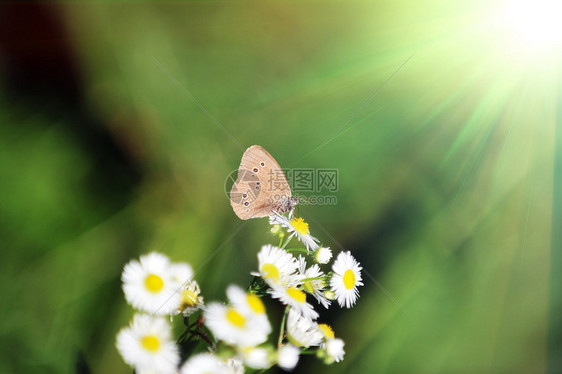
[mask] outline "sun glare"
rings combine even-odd
[[[562,0],[511,0],[506,3],[501,16],[504,25],[515,47],[522,48],[535,52],[539,52],[558,53],[562,52]]]

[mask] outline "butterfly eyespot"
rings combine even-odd
[[[261,161],[263,162],[260,162],[260,166],[265,167],[266,163],[265,165],[265,162]]]
[[[259,169],[258,168],[254,168],[253,171],[254,173],[258,173]]]
[[[249,206],[249,202],[245,201],[247,202],[244,202],[244,206],[248,207]]]
[[[245,193],[242,194],[243,199],[246,199],[248,195]]]
[[[260,188],[259,184],[258,186],[257,184],[255,187],[256,190],[259,190]]]
[[[259,187],[260,183],[259,180],[258,182],[257,180],[256,185],[258,185]]]

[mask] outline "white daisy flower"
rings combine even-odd
[[[259,276],[263,278],[270,286],[277,285],[286,285],[289,283],[293,282],[293,276],[297,269],[298,265],[294,256],[287,252],[277,247],[269,245],[264,245],[258,254],[259,272],[253,272],[252,275]]]
[[[277,360],[278,366],[287,371],[293,370],[296,366],[299,360],[299,356],[300,352],[299,348],[289,344],[290,345],[284,345],[279,348],[278,353]]]
[[[295,235],[306,246],[307,250],[312,250],[314,251],[319,248],[318,240],[310,234],[309,227],[308,223],[305,222],[303,218],[297,217],[293,217],[293,212],[291,211],[288,218],[274,211],[275,214],[270,217],[269,221],[271,225],[279,224],[283,227],[287,228],[289,233],[292,233],[287,240]]]
[[[329,339],[325,342],[324,349],[328,356],[328,362],[334,362],[332,361],[338,362],[342,361],[345,353],[344,348],[344,341],[338,338],[334,339]]]
[[[287,218],[284,216],[278,213],[274,214],[269,216],[269,223],[272,227],[271,226],[270,230],[273,230],[278,227],[280,228],[283,227],[287,228],[289,226],[287,222]]]
[[[225,363],[225,365],[227,369],[227,373],[230,374],[244,374],[244,365],[242,361],[238,358],[236,357],[231,357],[233,358],[228,358]]]
[[[225,363],[224,363],[212,354],[208,353],[202,353],[191,357],[185,363],[180,370],[180,374],[227,374],[231,373],[231,372]]]
[[[256,294],[246,293],[242,288],[232,285],[227,288],[227,295],[231,304],[245,316],[248,316],[257,327],[267,335],[271,332],[271,326],[267,317],[265,307],[261,299]]]
[[[323,340],[323,335],[320,331],[316,323],[310,319],[298,313],[291,309],[288,314],[287,319],[287,337],[292,344],[298,347],[303,347],[316,346],[320,345]]]
[[[269,292],[273,298],[279,299],[283,304],[288,305],[294,310],[300,314],[310,319],[314,319],[318,318],[318,314],[313,308],[313,306],[306,301],[306,293],[299,289],[293,286],[285,287],[274,286]]]
[[[174,281],[180,284],[187,284],[193,277],[193,269],[189,264],[185,263],[172,263],[169,268],[170,277]]]
[[[267,349],[259,347],[254,347],[241,350],[242,357],[245,364],[249,367],[255,369],[266,369],[272,366],[272,363],[270,359],[270,353]]]
[[[298,263],[299,261],[299,266],[298,270],[301,276],[302,288],[308,293],[314,296],[318,302],[324,306],[325,308],[329,308],[331,301],[326,298],[323,291],[326,287],[325,280],[323,279],[311,279],[316,278],[324,277],[325,274],[322,272],[317,264],[315,264],[307,269],[306,266],[306,261],[303,256],[299,256]]]
[[[361,270],[362,268],[352,255],[350,252],[341,252],[338,256],[332,267],[333,273],[330,283],[332,291],[334,291],[338,302],[341,307],[351,308],[355,303],[359,295],[357,287],[363,285],[361,275]]]
[[[142,369],[136,368],[134,371],[135,374],[160,374],[160,372],[156,370],[152,369]]]
[[[181,299],[180,295],[177,291],[182,284],[172,278],[170,263],[167,257],[158,253],[149,253],[151,254],[141,256],[139,261],[133,260],[126,264],[122,273],[123,289],[127,302],[137,309],[153,314],[163,315],[172,313],[178,309]]]
[[[180,292],[181,300],[180,307],[178,308],[178,312],[183,314],[186,317],[192,314],[203,306],[204,306],[204,298],[200,294],[201,292],[198,284],[196,281],[192,280],[185,285]]]
[[[152,317],[148,315],[140,314],[136,314],[133,319],[129,327],[122,329],[117,336],[117,347],[125,362],[135,367],[136,371],[146,373],[153,372],[163,374],[171,374],[176,373],[177,366],[180,362],[180,358],[177,346],[171,339],[171,332],[170,325],[161,317]]]
[[[233,345],[238,345],[242,347],[249,347],[261,344],[267,340],[268,335],[268,331],[262,323],[257,323],[256,318],[252,315],[245,313],[234,306],[227,306],[217,302],[208,304],[204,313],[207,325],[217,339],[222,340]]]
[[[332,252],[329,247],[319,247],[314,254],[314,258],[317,263],[322,264],[327,264],[330,260],[332,257]]]

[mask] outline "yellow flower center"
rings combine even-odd
[[[161,277],[157,275],[153,274],[149,274],[145,279],[145,287],[151,292],[156,293],[160,291],[161,291],[164,286],[164,283]]]
[[[265,307],[263,303],[259,297],[253,294],[247,294],[247,299],[248,303],[253,311],[257,314],[264,314],[265,312]]]
[[[306,294],[298,289],[293,287],[289,287],[286,292],[290,297],[299,303],[303,303],[306,302]]]
[[[142,336],[141,343],[142,347],[148,351],[152,352],[156,352],[159,350],[160,344],[159,338],[153,335]]]
[[[321,331],[325,337],[332,339],[334,339],[335,335],[333,329],[327,324],[318,324],[318,326]]]
[[[353,271],[349,269],[344,273],[343,280],[344,286],[348,289],[352,289],[355,285],[355,275]]]
[[[183,309],[190,307],[190,308],[195,307],[198,303],[199,299],[197,293],[189,289],[186,289],[182,291],[182,303]]]
[[[246,320],[242,315],[235,310],[231,308],[227,310],[226,316],[227,320],[232,324],[237,327],[244,327]]]
[[[301,218],[296,217],[291,219],[290,224],[292,225],[296,232],[302,235],[308,235],[309,233],[308,223],[307,223]]]
[[[274,280],[274,281],[278,281],[280,277],[280,273],[278,268],[273,264],[269,263],[265,263],[267,264],[262,265],[261,271],[264,276],[264,278],[268,278]]]
[[[304,281],[303,288],[304,288],[306,292],[311,293],[311,294],[314,293],[314,287],[312,283],[312,281],[306,281],[305,283]]]

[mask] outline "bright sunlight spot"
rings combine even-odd
[[[506,31],[511,37],[515,47],[525,48],[531,51],[538,52],[557,53],[562,51],[562,24],[561,20],[562,10],[562,0],[509,0],[502,12],[502,24],[506,27]]]

